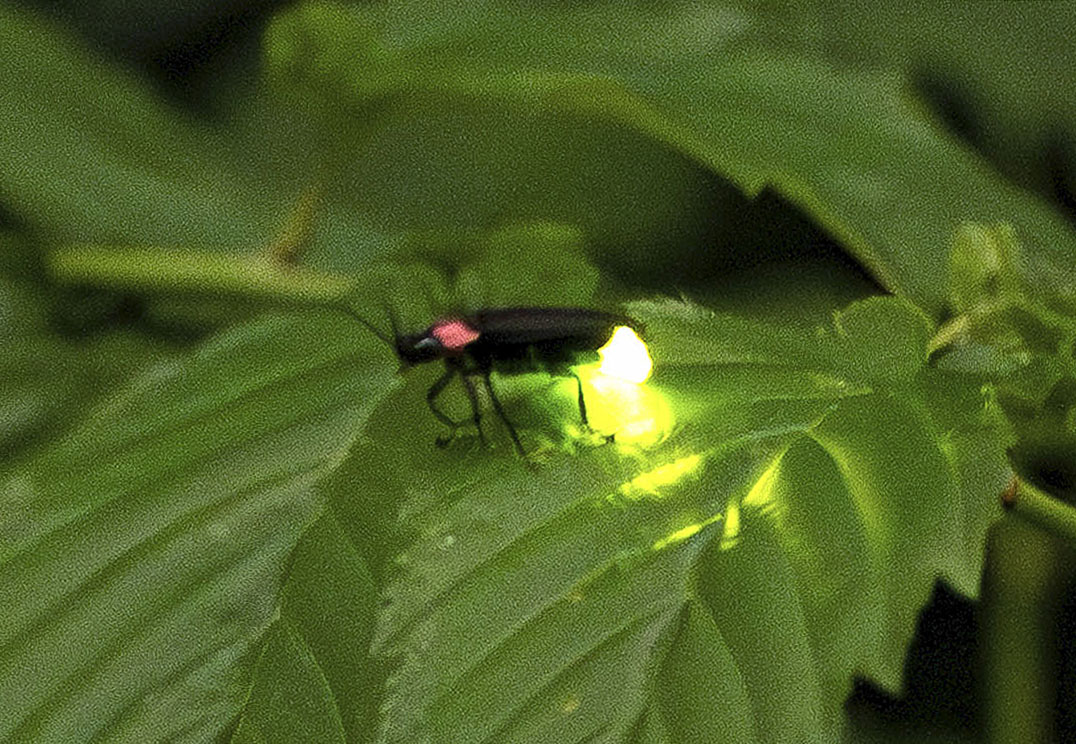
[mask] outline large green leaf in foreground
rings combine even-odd
[[[113,741],[206,741],[234,719],[242,706],[259,641],[276,616],[283,562],[320,507],[312,489],[314,481],[341,460],[367,414],[391,384],[390,367],[356,339],[353,322],[270,317],[240,327],[208,342],[185,359],[150,369],[104,403],[67,437],[2,478],[0,522],[0,740],[41,742],[98,739]]]
[[[385,742],[675,742],[834,741],[853,674],[866,674],[894,688],[917,614],[939,576],[971,595],[976,592],[984,531],[1007,473],[1000,440],[976,381],[927,366],[928,322],[898,299],[878,299],[855,304],[815,335],[704,311],[679,303],[639,303],[630,311],[646,324],[658,367],[648,388],[655,411],[668,404],[677,422],[665,442],[642,451],[617,443],[529,467],[499,452],[417,451],[383,423],[346,469],[384,475],[339,479],[334,488],[338,525],[322,529],[321,547],[340,543],[340,566],[354,564],[354,547],[333,534],[385,543],[385,534],[369,534],[376,515],[344,506],[389,495],[404,500],[399,527],[413,536],[396,558],[377,623],[373,648],[392,668],[383,690],[355,690],[354,675],[368,675],[371,662],[351,647],[351,636],[369,633],[365,619],[344,622],[348,602],[369,602],[368,580],[297,594],[272,650],[263,658],[262,693],[335,738]],[[263,741],[286,741],[298,723],[273,724],[263,699],[254,698]],[[380,696],[381,714],[377,734],[356,725],[361,715]],[[288,697],[282,679],[308,679],[303,698]],[[411,405],[401,396],[385,405],[398,419]],[[328,636],[335,624],[346,650],[336,654]],[[352,658],[353,677],[337,674],[341,658]],[[601,392],[593,390],[590,405],[601,408]]]

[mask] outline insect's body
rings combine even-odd
[[[564,308],[499,308],[478,311],[466,321],[479,335],[463,348],[480,370],[494,369],[502,374],[525,373],[543,369],[553,374],[560,374],[570,365],[578,362],[579,355],[588,352],[595,353],[611,336],[617,326],[634,327],[635,323],[625,316],[588,309]]]
[[[591,353],[596,357],[598,349],[608,342],[618,327],[639,328],[633,320],[621,315],[583,308],[557,308],[514,307],[484,309],[467,316],[439,320],[420,334],[398,334],[392,339],[398,356],[405,365],[410,366],[444,359],[445,372],[428,391],[427,400],[433,414],[453,431],[461,425],[439,409],[436,403],[438,397],[457,374],[462,378],[471,404],[473,421],[482,439],[481,417],[473,377],[481,378],[495,410],[506,426],[518,451],[522,454],[523,448],[515,428],[508,419],[492,387],[490,376],[492,372],[509,375],[544,371],[554,375],[575,377],[578,384],[578,404],[583,424],[588,424],[581,382],[570,366],[581,363],[584,354]],[[359,318],[367,326],[376,331],[370,323]]]

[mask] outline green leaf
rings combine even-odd
[[[950,252],[949,265],[950,301],[956,312],[969,312],[981,307],[1014,300],[1012,283],[1015,279],[1011,272],[1017,259],[1015,241],[1011,226],[990,229],[975,223],[965,223],[957,229]]]
[[[237,744],[256,744],[260,742],[309,740],[330,743],[347,741],[331,691],[311,652],[286,620],[280,620],[271,627],[266,636],[264,653],[255,670],[255,682],[244,711],[244,717],[231,741]]]
[[[677,302],[635,304],[659,363],[650,385],[668,397],[678,424],[664,444],[626,459],[627,445],[594,449],[529,470],[487,455],[410,465],[400,526],[415,536],[398,557],[378,624],[375,648],[397,665],[385,688],[378,742],[697,741],[837,741],[852,675],[865,673],[895,689],[918,612],[939,577],[975,593],[985,530],[1007,473],[997,422],[981,417],[978,382],[926,366],[930,328],[920,313],[900,300],[858,302],[841,313],[834,328],[802,334],[780,326],[710,315]],[[947,390],[946,405],[936,419],[929,405]]]
[[[1073,299],[1076,286],[1070,267],[1052,267],[1026,254],[1010,224],[987,226],[971,223],[959,228],[950,258],[953,305],[962,312],[937,331],[930,345],[942,364],[952,369],[963,369],[980,376],[992,392],[991,415],[1004,419],[1008,427],[1007,444],[1016,469],[1024,476],[1056,490],[1070,490],[1074,472],[1070,465],[1076,445],[1071,426],[1076,372],[1073,354],[1076,326]],[[936,396],[931,403],[943,411],[947,395]]]
[[[149,363],[166,358],[172,351],[163,344],[131,334],[105,333],[77,342],[61,337],[49,324],[45,299],[36,285],[0,277],[0,377],[5,382],[0,389],[0,460],[11,461],[24,456],[27,450],[72,426],[102,395]],[[11,248],[11,237],[0,235],[0,251]]]
[[[598,282],[598,271],[583,255],[582,235],[579,230],[570,226],[550,223],[527,223],[503,227],[488,236],[482,259],[465,266],[457,280],[458,292],[466,307],[529,306],[588,306]]]
[[[675,740],[687,744],[719,741],[734,744],[754,742],[758,740],[750,713],[750,701],[742,677],[713,617],[701,603],[689,600],[656,684],[665,726],[676,734]]]
[[[18,7],[0,6],[0,43],[7,52],[0,61],[0,76],[7,81],[4,106],[0,107],[0,176],[9,186],[5,190],[5,205],[26,222],[50,235],[83,240],[125,240],[170,245],[187,241],[214,246],[241,246],[272,225],[272,200],[258,199],[253,189],[236,186],[240,171],[226,139],[212,129],[177,116],[175,110],[156,98],[142,79],[105,61],[68,32]]]
[[[587,226],[587,232],[629,244],[633,252],[646,251],[638,236],[655,240],[654,224],[677,224],[661,216],[690,214],[689,174],[674,175],[670,164],[650,165],[646,148],[615,137],[624,128],[662,143],[754,195],[767,186],[803,209],[890,290],[909,296],[935,316],[946,299],[944,245],[956,220],[1008,221],[1024,236],[1035,256],[1060,265],[1076,250],[1076,239],[1062,218],[1034,197],[1009,185],[939,127],[907,93],[905,81],[890,72],[856,72],[754,45],[738,13],[710,18],[711,34],[682,34],[698,22],[694,5],[625,8],[615,3],[539,7],[500,3],[456,7],[451,13],[419,1],[388,6],[347,6],[331,3],[305,3],[278,18],[265,42],[274,75],[300,90],[320,90],[328,105],[380,116],[386,133],[367,157],[341,160],[351,172],[379,172],[399,186],[367,202],[374,213],[426,211],[440,219],[465,214],[480,222],[490,213],[517,218],[537,212]],[[610,151],[621,155],[618,167],[634,166],[632,178],[662,185],[646,203],[621,179],[611,175],[596,184],[584,181],[583,173],[602,173]],[[582,140],[580,122],[604,127],[602,144],[573,151],[570,143]],[[471,144],[431,150],[428,143],[445,129],[460,132],[452,141]],[[548,145],[529,134],[536,120],[562,135]],[[559,146],[571,168],[561,172],[549,167],[549,148]],[[453,189],[452,183],[469,183],[482,177],[489,204],[472,191]],[[512,191],[522,169],[540,190]],[[633,265],[644,270],[665,258],[653,252]],[[735,205],[729,200],[718,218],[730,222]],[[513,186],[500,180],[502,161]],[[481,175],[465,163],[481,162]]]
[[[367,741],[374,728],[379,671],[369,654],[378,597],[372,576],[364,561],[329,510],[308,528],[293,554],[283,602],[282,615],[275,628],[278,639],[267,644],[255,673],[254,685],[234,741],[295,741],[305,739],[320,741]]]
[[[212,339],[185,358],[152,368],[100,405],[77,429],[5,476],[0,489],[4,505],[0,521],[0,738],[48,742],[95,736],[115,741],[204,740],[217,734],[240,711],[260,641],[275,619],[283,563],[319,507],[312,485],[341,460],[367,414],[392,383],[376,353],[355,343],[353,324],[337,316],[328,319],[267,317]]]
[[[72,404],[76,388],[72,350],[60,342],[47,330],[39,300],[25,287],[6,279],[0,279],[0,376],[5,381],[0,393],[0,452],[7,454],[17,451],[24,442],[45,427],[49,420],[61,412],[64,406]]]
[[[752,510],[746,513],[735,543],[727,543],[724,550],[715,545],[700,567],[700,596],[714,617],[735,663],[735,670],[743,679],[750,706],[744,713],[750,716],[762,741],[821,740],[824,732],[824,712],[833,715],[832,709],[823,711],[822,693],[808,626],[794,582],[793,562],[801,556],[790,555],[780,543],[775,525]],[[819,585],[809,585],[808,590],[817,590]],[[823,666],[832,657],[823,657]]]
[[[862,509],[851,494],[844,474],[827,452],[812,439],[798,439],[776,462],[770,479],[750,502],[767,517],[757,520],[756,530],[790,556],[793,588],[808,632],[810,646],[822,662],[817,675],[825,709],[832,711],[841,706],[851,687],[852,674],[866,672],[856,660],[871,659],[886,631],[883,621],[887,596],[879,583],[883,570]],[[832,632],[834,621],[850,632]],[[745,540],[753,538],[750,524],[744,531]],[[892,680],[892,668],[885,671]],[[899,653],[892,660],[900,662]]]

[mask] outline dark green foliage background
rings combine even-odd
[[[855,677],[897,694],[916,618],[939,579],[969,598],[978,596],[988,531],[1005,541],[996,496],[1016,468],[1064,497],[1072,491],[1076,216],[1076,86],[1057,77],[1075,65],[1070,4],[927,4],[899,10],[863,3],[832,9],[785,4],[415,2],[183,5],[0,3],[0,741],[752,742],[876,740],[843,712]],[[491,420],[488,451],[466,434],[443,450],[423,400],[435,369],[398,374],[392,350],[324,304],[345,298],[368,317],[419,329],[440,313],[509,304],[621,307],[645,324],[656,368],[648,389],[673,417],[663,440],[646,448],[592,447],[564,434],[575,401],[546,378],[505,381],[502,395],[535,456],[520,462]],[[1005,710],[941,731],[957,741],[1019,729]],[[267,247],[309,227],[295,266],[273,263]],[[681,476],[644,488],[639,476],[681,466]],[[1053,543],[1033,548],[1045,567],[1067,555]],[[447,406],[464,411],[462,390],[448,391]],[[983,683],[984,707],[1003,697]]]

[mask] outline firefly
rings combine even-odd
[[[482,309],[470,314],[439,319],[421,333],[399,334],[393,321],[393,337],[389,338],[349,308],[345,307],[347,313],[361,322],[392,347],[405,367],[443,360],[445,370],[427,391],[426,400],[433,415],[450,429],[450,435],[437,439],[443,446],[463,423],[452,419],[437,404],[439,396],[457,376],[462,380],[471,406],[472,420],[481,441],[485,442],[476,387],[476,382],[484,385],[495,412],[506,428],[517,451],[525,454],[518,432],[507,416],[492,384],[491,374],[512,375],[540,372],[575,378],[577,385],[577,403],[583,426],[589,427],[582,382],[572,368],[585,354],[597,352],[601,359],[600,372],[641,384],[649,376],[652,364],[645,345],[639,337],[641,326],[628,316],[591,309],[567,307],[515,307]]]

